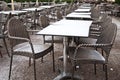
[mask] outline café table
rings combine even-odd
[[[81,15],[91,15],[91,12],[83,13],[79,13],[73,12],[69,14]]]
[[[77,7],[80,9],[91,9],[91,7],[87,6],[88,7],[84,6],[80,5],[82,6]]]
[[[40,8],[46,8],[47,9],[54,8],[54,5],[42,5],[44,6],[40,6]]]
[[[19,4],[17,3],[15,3],[13,4],[14,3],[7,3],[8,6],[12,6],[12,4],[14,5],[14,6]]]
[[[89,7],[91,7],[91,4],[89,3],[84,3],[80,6]]]
[[[18,16],[26,13],[28,11],[19,10],[15,10],[13,11],[0,11],[0,13],[7,15],[11,13],[11,15],[15,15]]]
[[[32,11],[33,12],[37,10],[37,11],[41,11],[46,8],[39,7],[37,8],[33,7],[31,8],[21,9],[25,11],[30,11],[28,12]]]
[[[90,12],[91,9],[87,9],[79,8],[74,11],[75,12]]]
[[[56,80],[65,80],[71,78],[71,74],[67,71],[68,66],[67,68],[67,41],[68,37],[87,37],[89,36],[89,32],[90,26],[92,23],[92,21],[88,20],[90,21],[78,20],[69,20],[63,19],[50,25],[45,28],[37,33],[37,35],[43,35],[58,36],[62,36],[63,38],[63,46],[64,44],[63,49],[63,72],[53,79]],[[80,77],[73,77],[76,79],[80,79]]]
[[[81,20],[82,19],[87,20],[85,19],[90,20],[91,20],[91,16],[89,15],[83,14],[79,14],[71,13],[69,14],[64,18],[68,19]]]
[[[54,4],[55,7],[61,7],[69,5],[66,3],[60,3],[62,4]]]
[[[37,18],[37,15],[39,15],[39,12],[38,14],[36,13],[43,10],[46,9],[41,7],[35,8],[37,7],[33,7],[31,8],[27,8],[22,10],[32,13],[34,18],[33,21],[35,27],[35,29],[37,25],[36,23],[37,19],[36,21]]]

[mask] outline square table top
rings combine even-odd
[[[32,8],[27,8],[22,10],[29,11],[36,11],[34,10],[40,11],[44,9],[46,9],[41,7],[35,8],[36,7]]]
[[[76,19],[74,20],[79,19],[91,19],[91,16],[89,15],[84,14],[80,14],[74,13],[76,14],[73,13],[71,13],[67,15],[66,18],[67,19]]]
[[[83,13],[85,12],[81,13],[77,12],[73,12],[69,14],[81,15],[91,15],[91,12]]]
[[[47,9],[55,7],[52,5],[42,5],[44,6],[40,6],[40,8],[47,8]]]
[[[91,7],[89,6],[82,6],[82,5],[77,8],[82,9],[91,9]]]
[[[74,11],[76,12],[90,12],[91,9],[89,9],[79,8]]]
[[[63,19],[50,25],[45,28],[37,33],[39,35],[46,35],[61,36],[73,36],[84,37],[88,37],[89,35],[89,30],[90,26],[92,23],[92,21],[77,20],[69,20]]]
[[[11,13],[13,15],[18,15],[24,13],[28,12],[27,11],[19,10],[15,10],[13,11],[0,11],[0,13],[4,14],[8,14],[7,15]]]

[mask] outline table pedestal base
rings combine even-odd
[[[63,73],[65,72],[62,73],[52,80],[71,80],[71,78],[72,74],[68,73]],[[81,76],[79,76],[74,75],[73,80],[84,80],[79,77]]]

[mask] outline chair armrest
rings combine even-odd
[[[26,30],[29,32],[37,32],[41,30],[39,30]]]
[[[78,49],[80,47],[101,47],[110,46],[112,44],[80,44],[75,48]]]
[[[102,47],[111,46],[111,44],[80,44],[75,48],[74,57],[75,59],[77,52],[80,47]]]
[[[17,37],[9,36],[9,35],[7,36],[11,39],[21,40],[31,42],[30,39],[26,38]]]

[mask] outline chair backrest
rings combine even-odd
[[[107,27],[109,26],[106,26],[110,23],[112,23],[112,18],[108,16],[108,17],[104,19],[104,21],[101,25],[101,29],[103,30]]]
[[[45,15],[41,15],[40,18],[39,17],[41,27],[44,28],[48,26],[49,24],[49,18]]]
[[[105,28],[105,29],[101,34],[96,43],[99,44],[107,44],[109,46],[105,47],[101,47],[105,52],[108,56],[109,54],[115,39],[117,31],[117,27],[116,24],[112,23],[111,23],[107,25],[109,27]]]
[[[0,35],[2,32],[2,34],[6,33],[4,32],[7,31],[6,27],[7,23],[11,16],[11,13],[6,16],[5,15],[1,13],[0,16]]]
[[[16,19],[15,17],[11,17],[13,18],[9,19],[7,26],[8,33],[8,37],[10,41],[10,44],[12,48],[17,45],[21,43],[26,42],[26,40],[21,40],[24,39],[29,39],[30,40],[29,34],[28,33],[26,29],[26,27],[23,22],[19,19]]]
[[[96,7],[91,10],[91,17],[94,18],[98,19],[100,16],[100,11],[99,7],[96,6]]]
[[[3,18],[3,14],[0,14],[0,35],[2,33],[2,29],[3,25],[2,22]]]
[[[62,19],[63,17],[62,18],[62,14],[59,9],[58,11],[57,9],[56,16],[57,14],[57,19],[58,21]]]
[[[11,8],[7,6],[4,6],[3,9],[4,11],[8,11],[12,9]]]
[[[107,13],[103,13],[101,16],[101,19],[99,19],[103,22],[105,22],[105,21],[108,16],[108,14]]]
[[[19,10],[22,9],[21,3],[17,2],[19,3],[15,3],[18,5],[14,5],[15,10]]]

